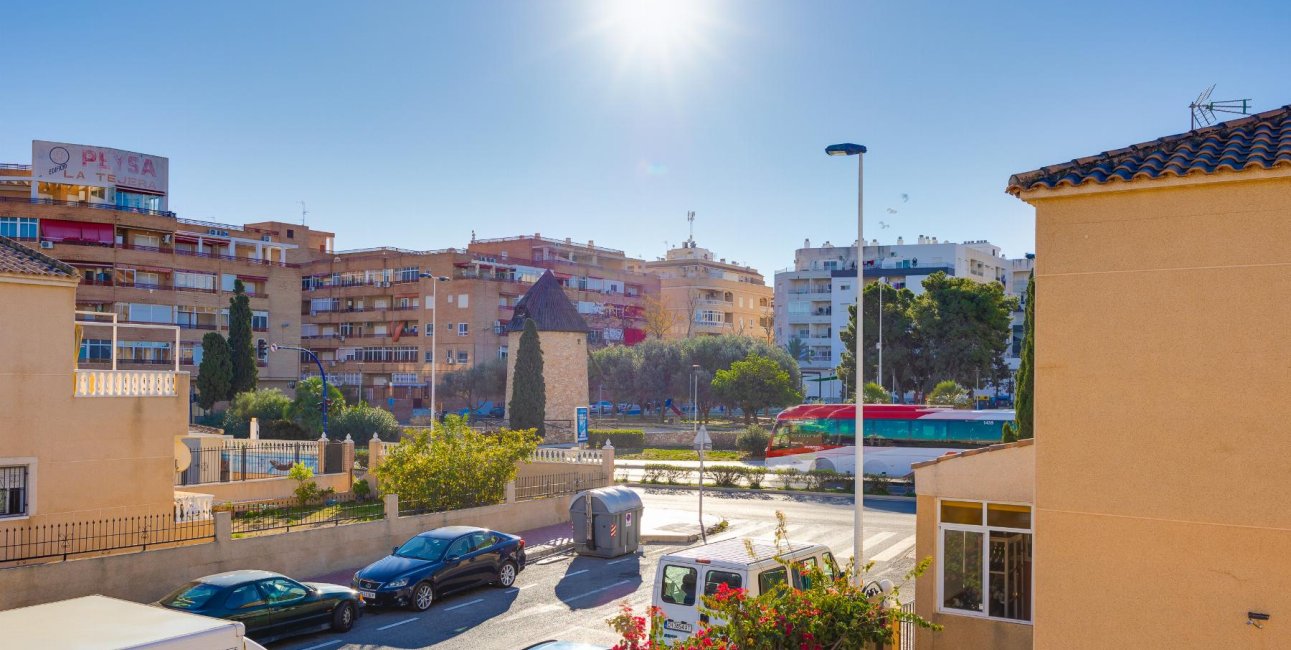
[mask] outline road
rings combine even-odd
[[[562,555],[535,562],[521,573],[514,588],[483,587],[444,598],[423,614],[404,610],[379,610],[366,613],[348,635],[321,633],[297,638],[272,646],[276,650],[319,650],[435,648],[445,650],[519,649],[542,640],[556,638],[609,645],[617,640],[605,623],[625,601],[639,611],[648,606],[658,557],[682,546],[668,545],[645,545],[643,554],[609,560]],[[785,512],[791,540],[819,542],[830,546],[842,562],[852,554],[852,503],[850,498],[754,493],[705,493],[705,512],[728,520],[729,529],[709,541],[733,536],[771,538],[775,528],[774,510]],[[877,561],[872,578],[889,578],[899,583],[912,565],[915,521],[913,502],[869,500],[865,501],[866,557]],[[662,488],[640,489],[646,508],[695,510],[696,491]],[[902,592],[902,601],[913,599],[913,583]]]

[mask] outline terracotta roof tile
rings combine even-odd
[[[14,240],[0,235],[0,273],[9,273],[39,276],[46,276],[78,278],[79,274],[75,268],[62,262],[21,244]]]
[[[1291,165],[1291,104],[1278,109],[1143,143],[1014,175],[1010,178],[1006,192],[1015,195],[1027,190],[1110,183],[1214,173],[1222,171],[1241,171],[1252,168],[1265,169]]]

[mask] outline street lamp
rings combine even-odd
[[[307,354],[316,364],[320,372],[320,376],[322,384],[321,400],[322,422],[322,434],[324,438],[327,438],[329,395],[329,388],[326,371],[321,362],[313,351],[300,347],[273,344],[269,346],[269,351],[273,352],[279,350],[295,350]]]
[[[704,456],[706,444],[710,444],[705,428],[702,433],[699,423],[698,396],[698,375],[701,368],[699,364],[692,364],[691,368],[692,390],[692,405],[694,409],[693,426],[695,433],[694,445],[698,454],[699,464],[698,499],[698,510],[700,531],[703,543],[707,544],[706,529],[703,519]]]
[[[858,181],[857,222],[858,228],[857,251],[857,275],[856,290],[857,320],[855,336],[856,374],[855,389],[855,445],[854,500],[854,537],[855,569],[853,580],[857,587],[861,585],[860,567],[864,566],[863,557],[863,487],[864,478],[863,465],[864,421],[862,332],[863,262],[864,239],[863,232],[863,158],[867,150],[865,146],[851,143],[829,145],[824,151],[831,156],[858,156]]]
[[[449,282],[448,276],[437,276],[433,274],[421,272],[418,277],[432,280],[432,321],[430,341],[431,355],[431,374],[430,378],[431,390],[430,404],[431,418],[431,429],[434,430],[434,424],[438,419],[438,413],[436,405],[436,368],[438,364],[438,352],[436,348],[438,302],[437,295],[438,282]]]

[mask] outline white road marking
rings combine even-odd
[[[514,614],[498,619],[497,623],[500,624],[510,621],[562,610],[566,608],[556,605],[548,604],[534,607],[530,607]]]
[[[864,540],[863,546],[867,548],[871,548],[881,542],[897,534],[893,532],[883,532],[872,536]]]
[[[884,562],[889,561],[903,554],[916,544],[916,535],[910,535],[872,557],[872,560],[876,562]]]
[[[401,621],[377,628],[380,631],[382,631],[395,627],[418,620],[417,618],[412,618]]]
[[[538,584],[534,583],[530,583],[522,586],[513,586],[511,589],[518,591],[522,591],[522,590],[538,586]]]
[[[589,573],[590,569],[585,569],[576,571],[565,574],[565,578],[571,577],[585,573]]]
[[[446,612],[451,611],[483,602],[484,602],[484,598],[479,598],[474,600],[464,603],[445,608],[442,610]]]
[[[633,560],[634,559],[639,559],[634,556],[630,556],[628,557],[612,561],[605,563],[608,565],[612,565]]]
[[[343,642],[340,640],[333,640],[306,647],[300,650],[315,650],[329,646],[339,644]]]
[[[580,595],[567,598],[566,602],[577,600],[611,589],[615,587],[631,583],[631,580],[622,580],[606,586]]]

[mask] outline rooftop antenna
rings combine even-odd
[[[301,207],[301,225],[304,226],[306,222],[306,216],[308,213],[305,202],[303,200],[299,201]]]
[[[1212,84],[1199,95],[1189,106],[1191,114],[1191,129],[1195,130],[1201,126],[1208,126],[1216,123],[1217,119],[1215,113],[1224,113],[1240,115],[1248,115],[1251,99],[1222,100],[1216,101],[1211,99],[1211,95],[1216,85]]]
[[[692,245],[694,241],[693,236],[693,230],[696,212],[692,211],[688,211],[687,215],[687,219],[689,223],[689,241]]]

